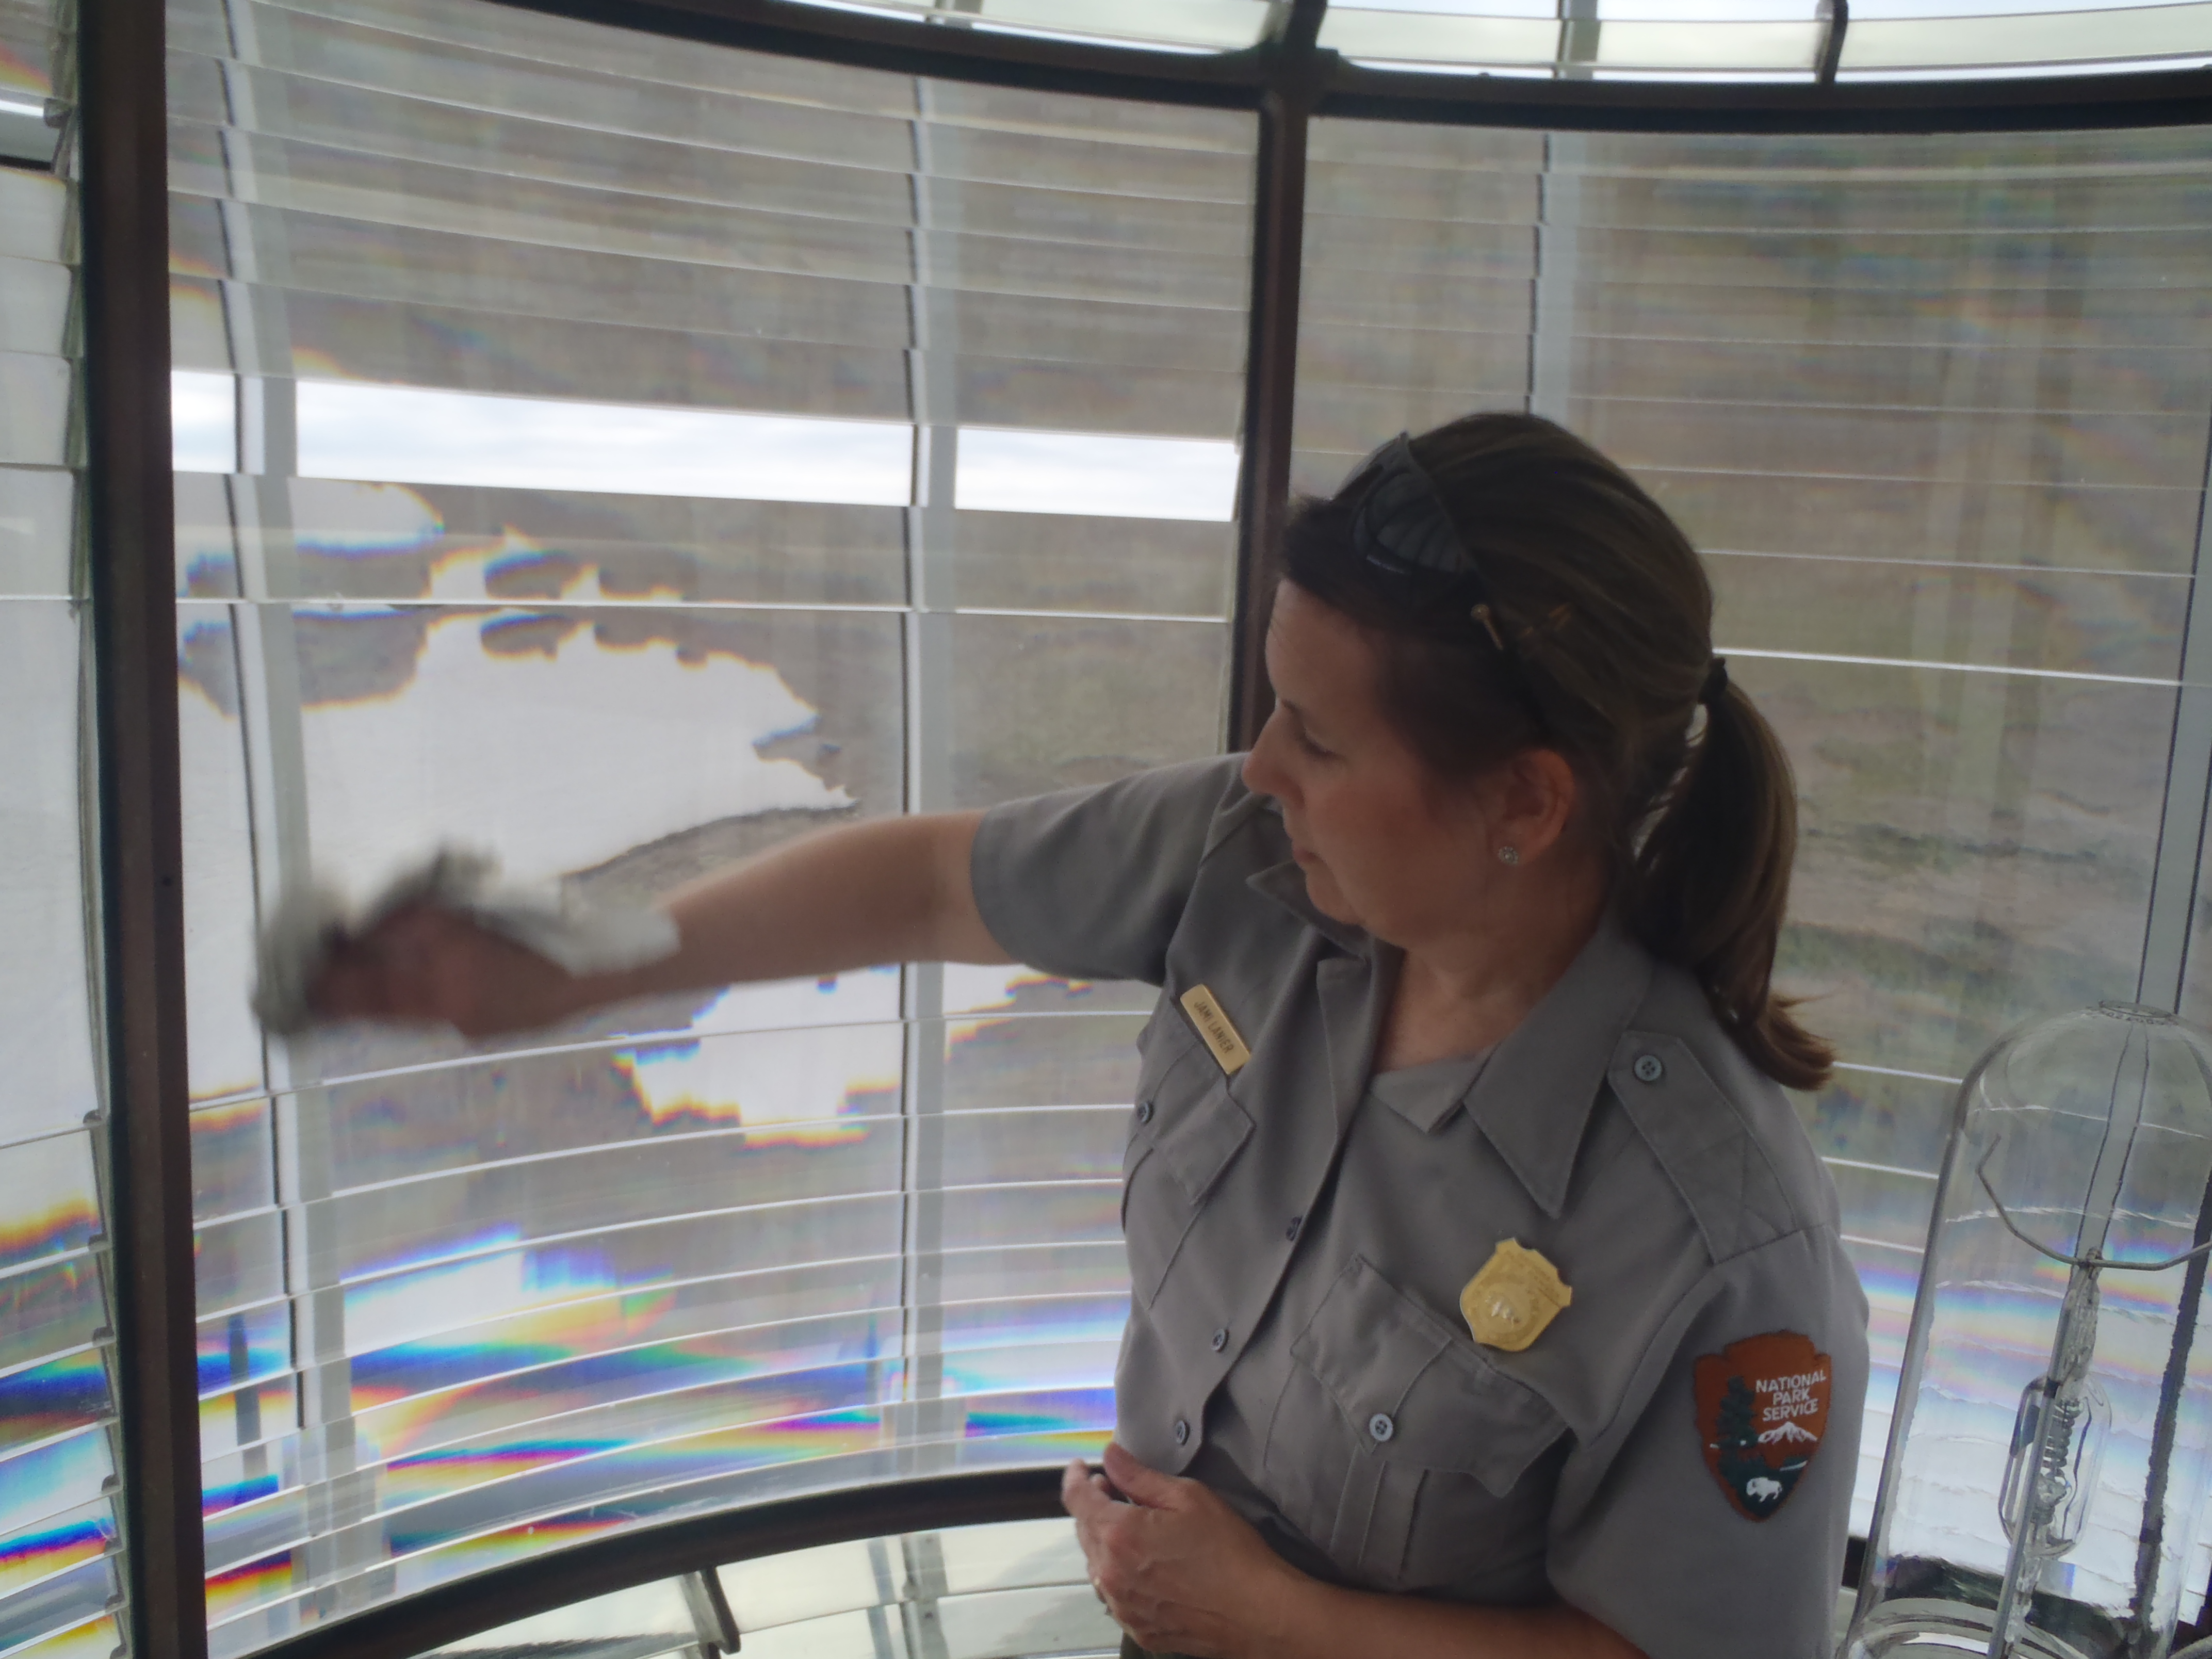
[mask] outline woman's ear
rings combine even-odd
[[[1496,825],[1501,842],[1515,846],[1524,860],[1540,856],[1561,839],[1573,818],[1579,795],[1578,781],[1570,763],[1555,750],[1532,747],[1514,757],[1499,769]]]

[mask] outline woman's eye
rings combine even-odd
[[[1302,732],[1298,734],[1297,742],[1302,750],[1309,755],[1317,758],[1328,758],[1332,752],[1316,742],[1309,735]]]

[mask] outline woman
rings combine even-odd
[[[1866,1307],[1838,1239],[1836,1197],[1778,1086],[1817,1087],[1831,1059],[1768,984],[1795,843],[1793,787],[1775,737],[1710,650],[1711,592],[1694,551],[1658,506],[1595,451],[1542,420],[1486,414],[1387,446],[1288,527],[1267,653],[1278,703],[1253,750],[992,810],[855,825],[793,843],[706,880],[674,900],[679,953],[637,973],[581,981],[443,912],[403,913],[333,966],[315,994],[328,1015],[445,1018],[472,1035],[531,1026],[624,995],[914,959],[1029,963],[1056,973],[1158,983],[1125,1160],[1123,1211],[1134,1297],[1117,1376],[1117,1434],[1101,1474],[1072,1464],[1062,1485],[1099,1594],[1130,1637],[1124,1654],[1805,1659],[1826,1654],[1856,1462]]]

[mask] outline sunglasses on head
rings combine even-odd
[[[1439,491],[1412,452],[1407,434],[1401,433],[1358,464],[1338,493],[1340,497],[1365,484],[1352,518],[1353,550],[1409,606],[1440,609],[1449,600],[1483,628],[1498,650],[1505,651],[1480,568],[1453,524]]]

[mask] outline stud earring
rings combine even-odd
[[[1498,848],[1497,855],[1500,862],[1510,866],[1519,865],[1521,857],[1518,848],[1513,845],[1508,844]]]

